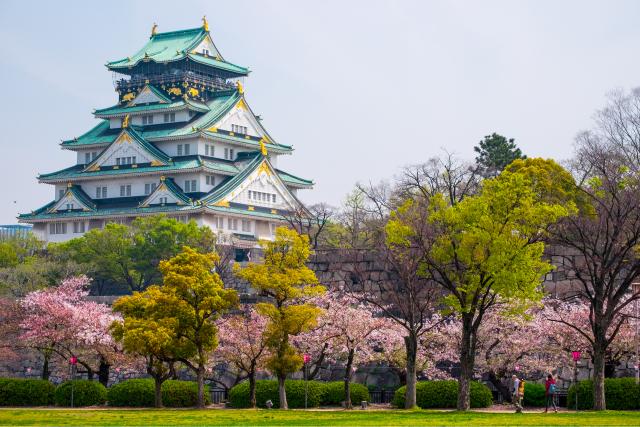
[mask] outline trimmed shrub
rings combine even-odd
[[[258,380],[256,383],[256,400],[258,407],[265,407],[266,400],[272,400],[275,409],[279,407],[279,403],[278,384],[277,380]],[[305,386],[305,381],[301,380],[286,380],[285,386],[289,408],[304,408]],[[232,407],[237,408],[246,408],[250,406],[249,401],[249,385],[248,381],[244,381],[232,388],[229,393],[229,401]],[[321,404],[325,390],[324,383],[316,381],[308,381],[308,407],[316,407]]]
[[[46,406],[54,404],[55,385],[46,380],[32,379],[8,378],[0,378],[0,406]]]
[[[102,384],[97,381],[83,380],[72,380],[61,383],[55,390],[55,403],[59,406],[71,406],[72,384],[73,386],[73,403],[74,407],[91,406],[105,404],[107,397],[107,390]]]
[[[328,382],[324,384],[324,393],[320,404],[324,406],[339,406],[345,400],[344,383],[343,381],[336,381],[332,382]],[[353,405],[358,405],[363,401],[369,401],[370,397],[368,389],[364,385],[357,383],[350,383],[350,390],[351,400]]]
[[[153,379],[129,379],[113,385],[108,390],[107,398],[109,406],[122,407],[150,407],[154,406],[155,400],[155,388]]]
[[[523,399],[523,406],[530,407],[545,407],[545,385],[536,383],[525,382],[525,389]]]
[[[454,408],[457,406],[458,386],[457,381],[451,380],[445,381],[419,381],[416,388],[416,400],[417,406],[424,409],[429,408]],[[492,406],[492,394],[489,388],[478,382],[472,381],[470,388],[470,404],[472,408],[480,408]],[[396,390],[392,403],[395,407],[404,408],[405,400],[406,386],[402,386]]]
[[[163,405],[167,407],[192,407],[197,405],[198,387],[197,382],[193,381],[167,380],[162,384],[162,393]],[[204,395],[205,405],[211,403],[209,386],[205,384]],[[152,397],[153,395],[153,386],[152,388]]]
[[[640,409],[640,386],[636,385],[634,378],[607,378],[605,381],[605,399],[607,409],[614,410],[627,410]],[[578,397],[578,409],[593,409],[594,402],[593,399],[593,380],[578,381],[577,389]],[[572,385],[568,391],[568,395],[567,404],[569,408],[575,408],[576,390],[576,386]]]

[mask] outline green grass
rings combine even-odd
[[[424,425],[477,426],[536,425],[575,426],[582,425],[599,426],[640,425],[640,412],[625,412],[621,411],[566,413],[553,414],[529,413],[524,414],[441,411],[417,411],[375,410],[334,411],[224,410],[220,409],[200,410],[161,410],[61,409],[0,409],[0,425],[57,425],[92,426],[185,425],[285,425],[289,426],[304,425]]]

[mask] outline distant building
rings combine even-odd
[[[54,186],[54,199],[43,207],[19,216],[19,222],[33,224],[34,232],[46,241],[65,241],[94,228],[102,228],[108,222],[130,223],[135,217],[161,213],[182,221],[194,220],[200,225],[206,225],[238,247],[253,247],[259,238],[270,239],[288,212],[303,208],[296,196],[297,189],[312,188],[313,182],[277,169],[277,157],[294,151],[291,146],[278,143],[271,137],[248,105],[240,79],[248,75],[249,69],[225,61],[210,36],[205,18],[200,28],[158,33],[155,24],[150,39],[137,53],[105,65],[115,74],[114,81],[119,96],[117,105],[93,111],[100,123],[81,136],[62,142],[61,147],[77,154],[76,164],[63,170],[38,175],[39,182]]]
[[[33,227],[31,225],[15,224],[9,225],[0,225],[0,240],[4,240],[9,238],[26,236],[27,234],[31,232]]]

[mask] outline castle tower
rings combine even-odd
[[[213,42],[205,18],[201,28],[160,33],[155,23],[149,41],[134,55],[105,64],[113,73],[118,99],[117,105],[93,111],[99,123],[85,134],[62,142],[62,148],[76,153],[76,164],[63,170],[38,175],[38,181],[54,186],[54,200],[39,209],[18,216],[21,222],[33,224],[35,232],[46,241],[60,242],[76,237],[93,228],[102,228],[108,222],[130,223],[135,217],[162,213],[182,221],[194,220],[200,225],[209,226],[229,243],[237,246],[252,247],[257,239],[270,239],[288,212],[303,208],[296,196],[297,189],[312,188],[313,182],[277,169],[277,157],[292,153],[293,147],[275,142],[248,105],[240,79],[249,75],[249,70],[226,61]]]

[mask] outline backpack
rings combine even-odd
[[[525,381],[523,380],[521,380],[519,384],[518,390],[518,394],[521,396],[523,396],[525,391]]]
[[[556,385],[555,383],[551,383],[549,386],[548,393],[551,394],[555,394],[556,392]]]

